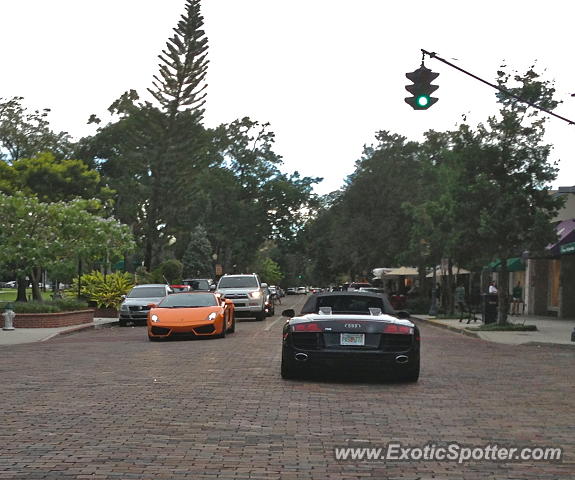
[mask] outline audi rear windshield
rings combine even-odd
[[[329,306],[334,314],[340,313],[355,314],[370,314],[370,308],[379,308],[382,312],[386,312],[383,299],[373,297],[351,296],[348,295],[344,296],[332,296],[318,297],[316,302],[312,297],[307,301],[302,310],[302,314],[319,312],[320,308]]]
[[[258,288],[258,284],[256,278],[252,276],[246,276],[244,277],[222,277],[218,285],[218,289],[225,288]]]

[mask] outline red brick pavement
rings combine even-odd
[[[423,325],[422,377],[417,384],[382,384],[368,381],[326,380],[282,381],[279,375],[281,323],[275,317],[264,322],[241,322],[235,333],[224,339],[148,343],[144,327],[112,328],[85,332],[43,343],[2,347],[0,367],[2,409],[0,429],[0,480],[133,479],[165,480],[200,479],[401,479],[506,480],[575,478],[575,395],[573,377],[574,351],[544,347],[498,345]],[[335,461],[333,447],[356,446],[383,446],[392,440],[412,446],[455,441],[477,446],[494,443],[510,446],[553,446],[565,448],[563,463],[516,463],[470,462],[463,465],[447,462]],[[288,297],[288,302],[303,302],[302,297]]]

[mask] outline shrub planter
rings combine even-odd
[[[13,323],[14,328],[49,328],[70,326],[91,323],[94,317],[94,310],[89,310],[69,311],[54,313],[16,313]],[[0,323],[3,327],[4,319],[0,314]]]
[[[111,308],[96,308],[94,312],[94,318],[118,318],[119,314],[118,310]]]

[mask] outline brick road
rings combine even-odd
[[[225,339],[148,343],[144,328],[111,328],[81,333],[43,343],[1,348],[0,479],[148,479],[152,480],[201,479],[478,479],[575,479],[575,428],[574,350],[549,347],[505,346],[422,326],[422,376],[418,384],[383,384],[366,381],[328,380],[282,381],[279,375],[281,320],[275,317],[264,322],[240,322],[236,332]],[[564,448],[563,463],[531,462],[516,463],[470,462],[460,465],[451,462],[335,461],[334,446],[382,446],[393,440],[412,446],[455,441],[478,447],[492,442],[510,446],[556,446]],[[288,301],[302,303],[303,297],[288,297]]]

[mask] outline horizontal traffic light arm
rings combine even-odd
[[[527,104],[532,107],[536,108],[548,114],[564,121],[575,126],[575,122],[542,107],[532,102],[512,93],[505,89],[495,84],[489,82],[463,69],[440,57],[434,52],[429,52],[423,49],[421,49],[424,56],[426,55],[433,59],[436,59],[457,70],[489,86],[509,96]]]

